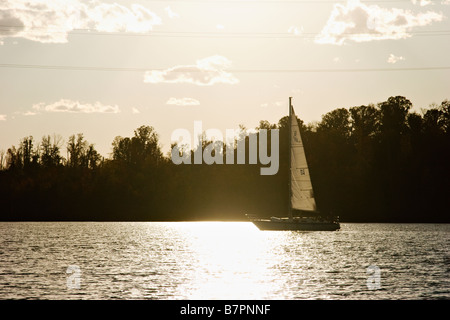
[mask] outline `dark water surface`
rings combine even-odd
[[[245,222],[0,222],[0,299],[450,299],[450,224],[343,224],[339,232],[295,232],[259,231],[253,224]]]

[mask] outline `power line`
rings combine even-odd
[[[60,30],[53,29],[46,27],[32,27],[32,29],[42,29],[46,31],[46,33],[67,33],[71,35],[94,36],[121,36],[144,37],[171,37],[206,38],[279,38],[288,38],[292,39],[299,38],[314,38],[322,34],[320,33],[309,33],[301,32],[297,34],[288,32],[230,32],[222,31],[210,32],[188,31],[153,31],[144,33],[128,32],[104,32],[88,29]],[[426,31],[415,31],[405,32],[409,35],[420,36],[446,36],[450,35],[450,30],[430,30]],[[382,36],[384,35],[376,32],[357,33],[355,32],[347,32],[339,34],[339,36],[359,36],[363,37],[368,36]],[[17,29],[24,27],[19,26],[10,26],[0,25],[0,30]]]
[[[182,31],[184,32],[170,31],[154,31],[154,32],[142,34],[138,33],[116,33],[100,32],[88,33],[72,32],[69,34],[80,35],[90,35],[113,36],[138,36],[161,37],[176,37],[199,38],[287,38],[291,39],[302,38],[314,38],[320,35],[322,33],[300,33],[298,34],[286,32],[261,32],[257,33],[247,32],[190,32]],[[408,35],[421,36],[446,36],[450,35],[450,30],[440,30],[436,31],[427,31],[407,32]],[[372,36],[383,36],[383,34],[372,32],[370,33],[342,33],[338,36],[359,36],[364,37],[369,35]]]
[[[404,71],[422,71],[445,70],[449,70],[450,66],[442,66],[438,67],[421,67],[399,68],[363,68],[353,69],[349,68],[343,69],[228,69],[223,71],[235,73],[317,73],[354,72],[381,72]],[[135,72],[158,71],[163,71],[166,69],[150,68],[129,68],[107,67],[72,66],[58,65],[40,65],[18,64],[0,64],[0,68],[38,69],[49,70],[83,71],[102,71],[125,72]],[[200,69],[196,70],[194,69],[190,72],[203,72]],[[171,72],[177,72],[176,70]]]
[[[153,2],[176,3],[187,3],[185,4],[194,3],[206,3],[210,4],[219,3],[233,3],[258,4],[265,3],[269,4],[276,3],[287,4],[285,3],[300,4],[320,4],[341,3],[345,3],[349,0],[147,0],[147,2]],[[411,0],[361,0],[360,3],[412,3]],[[431,0],[430,2],[435,3],[440,2]]]

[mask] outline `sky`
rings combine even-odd
[[[169,150],[172,132],[182,127],[193,133],[194,121],[202,121],[202,129],[216,128],[225,133],[225,129],[238,129],[240,124],[250,129],[258,126],[260,119],[275,123],[288,113],[288,101],[291,96],[297,116],[308,123],[319,121],[324,114],[334,109],[380,103],[397,94],[409,98],[417,112],[450,98],[450,0],[349,1],[307,0],[154,0],[93,0],[0,0],[0,150],[6,150],[13,145],[17,146],[22,138],[32,135],[37,143],[45,135],[60,135],[66,142],[70,135],[80,133],[106,158],[112,151],[111,143],[116,136],[131,137],[135,129],[143,125],[153,126],[158,133],[164,154]]]

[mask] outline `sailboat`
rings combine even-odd
[[[288,230],[311,231],[334,231],[340,229],[339,217],[322,217],[317,209],[311,179],[304,148],[297,119],[292,104],[292,96],[289,99],[289,127],[290,137],[289,146],[290,150],[289,155],[290,170],[289,179],[289,199],[290,205],[287,213],[287,217],[281,217],[259,218],[249,215],[246,216],[261,230]],[[300,214],[294,216],[293,211],[300,212]]]

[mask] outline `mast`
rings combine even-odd
[[[292,137],[292,122],[291,118],[292,114],[292,97],[289,97],[289,144],[288,151],[289,157],[288,161],[289,165],[289,187],[288,216],[290,221],[294,220],[293,219],[292,210],[292,205],[291,201],[292,197],[292,188],[291,184],[292,176],[291,155]]]

